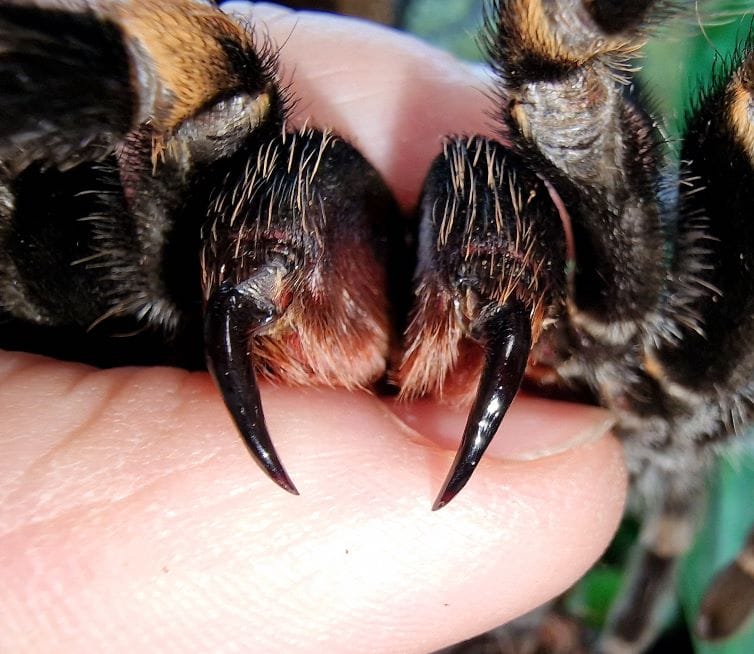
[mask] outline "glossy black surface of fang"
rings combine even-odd
[[[258,290],[258,284],[264,282],[264,278],[275,274],[271,267],[264,267],[248,280],[236,286],[226,282],[214,291],[207,305],[204,324],[207,366],[232,416],[249,451],[266,474],[281,487],[294,495],[299,495],[298,491],[286,472],[276,452],[269,435],[262,410],[251,350],[251,338],[276,320],[276,312],[274,306],[264,300]]]
[[[468,418],[460,446],[444,484],[432,508],[433,512],[443,507],[465,486],[498,429],[519,388],[525,372],[532,339],[530,314],[519,300],[511,300],[507,305],[496,307],[480,320],[479,339],[484,348],[485,356],[483,368],[475,400]]]

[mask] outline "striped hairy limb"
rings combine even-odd
[[[673,266],[672,295],[678,307],[668,307],[676,313],[682,311],[689,318],[678,326],[676,338],[663,342],[655,355],[672,397],[693,417],[682,424],[688,432],[693,425],[700,450],[709,443],[717,445],[732,438],[745,438],[747,427],[754,416],[752,405],[754,386],[754,353],[751,346],[754,329],[754,282],[750,273],[754,262],[754,230],[750,220],[754,206],[751,190],[754,179],[754,128],[751,111],[754,95],[754,54],[751,37],[731,61],[720,65],[711,87],[701,96],[688,120],[682,151],[683,174],[692,190],[685,194],[678,228],[680,237]],[[705,596],[696,627],[699,636],[716,641],[736,633],[754,609],[754,586],[751,562],[754,541],[750,535],[738,558],[716,577]]]
[[[630,58],[636,53],[653,18],[664,12],[664,3],[651,2],[627,3],[569,1],[518,0],[494,3],[488,13],[485,43],[499,82],[500,116],[514,148],[522,152],[532,165],[551,182],[566,204],[574,234],[575,266],[569,312],[576,327],[587,335],[604,343],[625,342],[656,309],[664,280],[662,261],[664,243],[657,197],[661,158],[655,126],[636,99],[630,97],[626,86]]]
[[[677,476],[658,476],[653,480],[648,480],[654,489],[644,517],[639,543],[633,552],[619,600],[612,608],[595,650],[601,654],[621,654],[640,653],[655,640],[662,626],[662,612],[673,593],[675,577],[678,561],[691,547],[696,530],[699,509],[703,499],[703,470],[698,468],[696,478],[687,471]]]

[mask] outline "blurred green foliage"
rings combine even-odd
[[[407,3],[403,24],[404,29],[416,34],[425,40],[453,53],[464,59],[476,61],[483,59],[477,38],[482,22],[482,0],[412,0]]]
[[[714,70],[719,70],[722,62],[729,61],[737,45],[745,39],[749,32],[754,4],[751,0],[719,0],[700,4],[698,10],[674,21],[668,28],[662,29],[650,40],[645,49],[645,60],[641,62],[650,97],[656,102],[656,107],[660,115],[664,116],[664,125],[671,138],[677,137],[681,130],[686,113],[693,104],[699,90],[711,82]]]

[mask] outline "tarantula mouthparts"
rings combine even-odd
[[[531,328],[526,311],[520,303],[514,301],[503,307],[496,307],[479,322],[479,337],[485,351],[485,358],[476,399],[470,412],[459,449],[438,497],[433,506],[433,511],[441,508],[451,501],[467,482],[495,434],[521,383],[525,370],[531,338]]]
[[[384,373],[391,331],[387,303],[387,258],[389,248],[388,220],[397,211],[379,176],[354,149],[330,133],[307,130],[260,140],[257,149],[240,153],[214,166],[223,169],[222,184],[209,193],[210,203],[201,246],[202,285],[206,302],[204,330],[208,366],[252,454],[281,487],[296,493],[272,447],[259,403],[255,372],[293,385],[322,384],[356,388],[365,387]]]
[[[254,336],[275,318],[274,308],[269,306],[265,297],[258,290],[258,277],[263,279],[275,273],[267,269],[261,269],[244,283],[235,287],[226,283],[214,291],[207,305],[205,320],[205,343],[207,350],[207,366],[220,390],[248,448],[270,477],[281,487],[296,495],[298,491],[286,472],[275,450],[268,432],[261,408],[261,402],[248,345],[249,338]]]
[[[487,139],[472,138],[449,141],[428,175],[421,204],[422,224],[420,233],[415,308],[407,331],[406,348],[398,379],[404,396],[446,393],[452,384],[452,372],[458,365],[475,370],[480,381],[458,453],[434,508],[445,506],[466,483],[497,430],[523,379],[531,345],[539,336],[546,316],[562,301],[565,288],[565,245],[560,217],[543,180],[536,176],[516,154]]]
[[[138,0],[45,6],[11,2],[0,3],[0,104],[3,108],[0,136],[0,345],[104,365],[164,363],[194,368],[208,367],[250,452],[272,479],[289,492],[298,493],[279,460],[266,427],[256,380],[258,375],[296,385],[321,384],[366,388],[384,374],[392,330],[387,301],[387,253],[397,206],[374,168],[352,147],[329,131],[286,129],[288,101],[277,80],[272,49],[209,3],[180,0],[169,3]]]

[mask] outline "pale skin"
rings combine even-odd
[[[143,651],[428,652],[493,627],[551,598],[576,580],[605,549],[623,510],[626,478],[619,445],[609,434],[609,417],[599,409],[518,397],[493,445],[468,486],[447,508],[429,511],[451,461],[465,418],[463,409],[442,408],[429,402],[400,407],[366,393],[261,386],[271,436],[302,496],[287,495],[266,478],[249,458],[207,374],[161,368],[100,371],[23,354],[0,353],[0,585],[0,650],[18,652]],[[289,12],[263,5],[254,14],[282,49],[283,76],[299,99],[296,121],[311,113],[316,125],[330,125],[348,137],[380,170],[404,207],[411,207],[443,133],[493,132],[482,82],[467,67],[409,38],[358,22]]]

